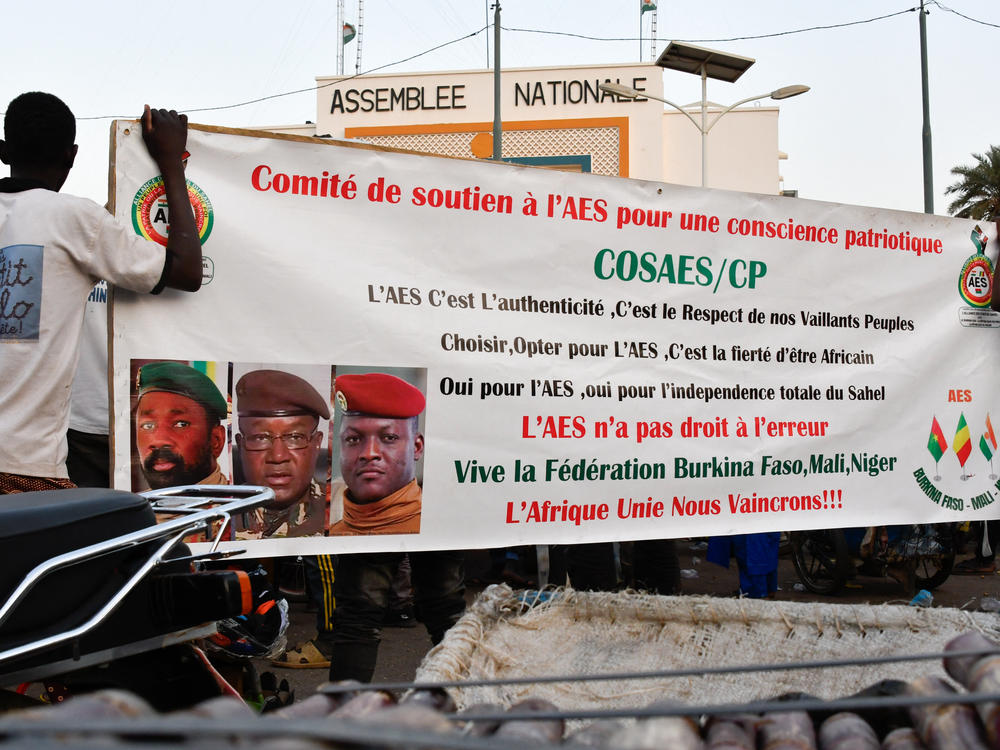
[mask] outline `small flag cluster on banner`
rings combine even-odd
[[[952,448],[962,467],[964,467],[972,451],[972,441],[969,428],[963,413],[961,413],[953,440]],[[943,431],[935,416],[934,416],[928,441],[928,449],[936,462],[940,461],[948,447]],[[997,450],[997,440],[992,425],[989,414],[986,415],[985,430],[979,441],[979,447],[987,461],[991,461]]]

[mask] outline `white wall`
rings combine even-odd
[[[774,107],[749,107],[730,111],[710,130],[707,141],[707,187],[770,194],[780,193],[780,182],[778,136],[778,109]],[[701,136],[699,130],[682,114],[674,110],[664,110],[662,120],[664,151],[662,167],[663,180],[674,184],[701,185]],[[707,120],[710,124],[719,111],[709,109]],[[696,121],[700,121],[700,111],[691,112]]]

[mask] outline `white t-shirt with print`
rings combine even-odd
[[[109,435],[108,348],[108,298],[110,291],[106,282],[101,280],[91,289],[86,302],[80,341],[80,353],[73,381],[70,403],[69,428],[93,435]]]
[[[93,201],[38,188],[13,193],[0,193],[0,471],[31,476],[66,477],[66,431],[68,424],[70,391],[77,360],[86,300],[95,282],[105,278],[109,283],[139,292],[152,291],[163,272],[166,248],[133,234]]]

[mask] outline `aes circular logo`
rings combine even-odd
[[[968,305],[975,307],[985,307],[990,304],[992,288],[993,266],[988,257],[980,253],[976,253],[968,258],[961,271],[959,279],[959,293]]]
[[[161,176],[157,176],[147,181],[138,191],[133,199],[132,214],[133,229],[141,236],[165,246],[167,242],[169,219],[168,207],[165,195],[165,186]],[[214,219],[212,204],[203,190],[191,181],[187,179],[186,184],[190,202],[192,206],[199,238],[202,245],[206,242],[212,230]]]

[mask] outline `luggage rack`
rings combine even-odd
[[[123,550],[149,544],[153,550],[113,595],[83,623],[64,631],[16,645],[0,651],[0,673],[7,679],[25,676],[20,673],[6,673],[2,666],[7,662],[69,642],[75,642],[96,630],[155,568],[167,564],[176,564],[240,554],[244,549],[221,553],[216,551],[234,514],[265,504],[275,497],[272,489],[248,485],[189,485],[137,493],[148,499],[154,513],[174,516],[160,523],[85,546],[47,559],[28,572],[0,608],[0,627],[6,622],[36,586],[55,572]],[[211,549],[204,554],[170,558],[168,553],[192,534],[211,529],[217,524]],[[132,648],[125,646],[114,649],[114,658],[143,651],[172,641],[161,639],[139,639]],[[82,656],[74,652],[72,662],[77,668],[107,660],[109,651]],[[213,626],[197,630],[199,635],[214,632]]]
[[[210,531],[215,522],[220,522],[214,534],[209,552],[193,556],[192,560],[219,556],[218,547],[231,523],[232,516],[267,503],[274,499],[274,490],[252,485],[188,485],[146,491],[138,493],[149,500],[153,513],[180,517],[157,523],[156,529],[181,529],[182,537],[203,530]],[[242,553],[246,550],[235,550],[223,554],[229,556]]]

